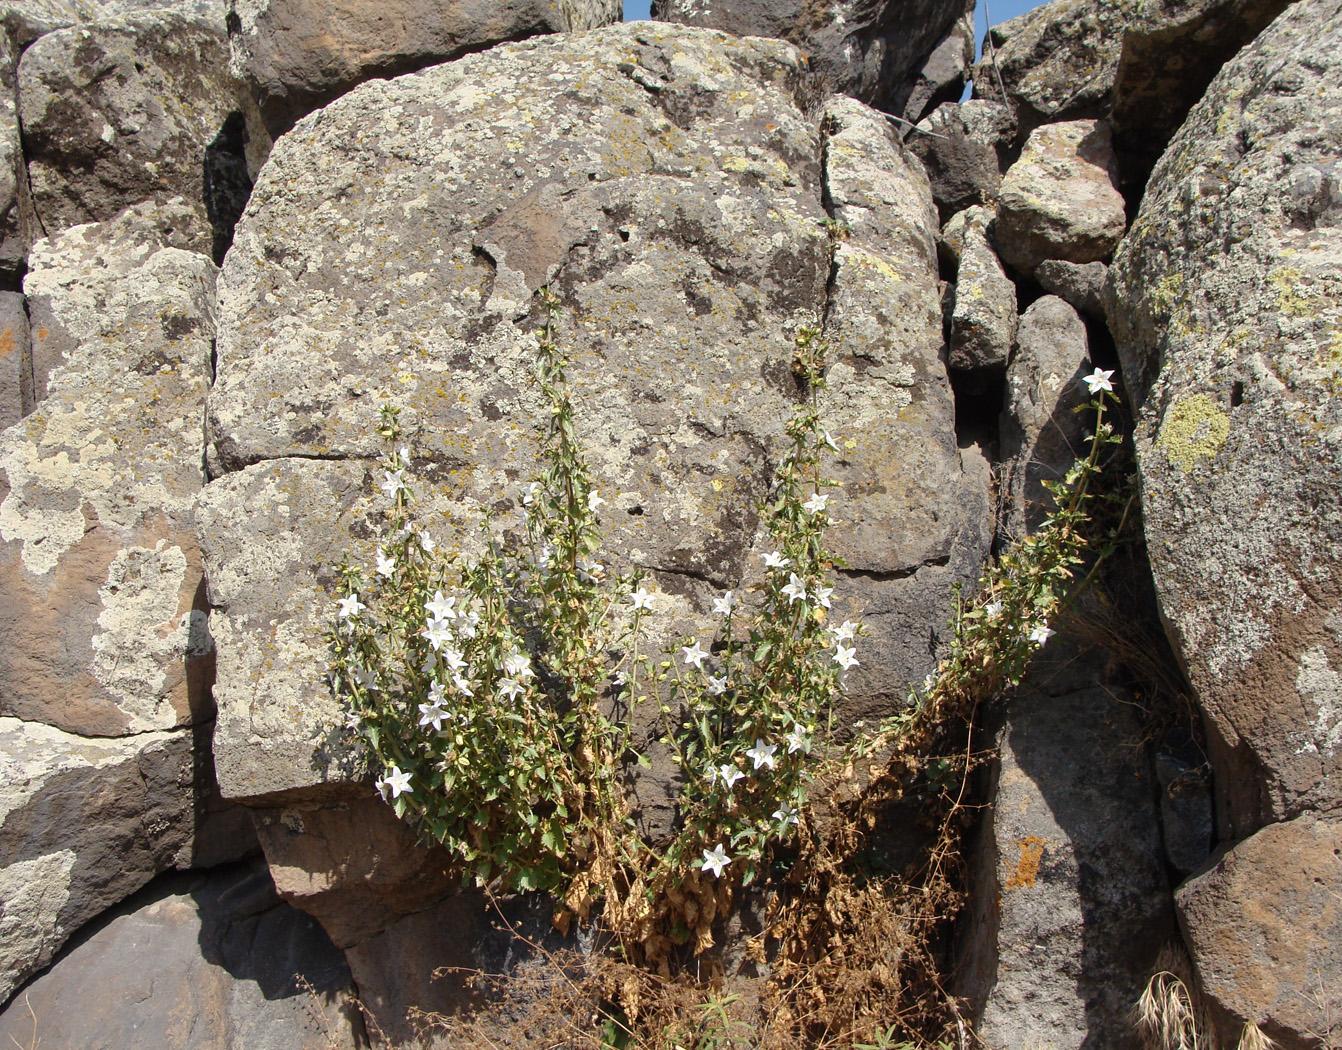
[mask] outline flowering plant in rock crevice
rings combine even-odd
[[[672,943],[712,944],[711,925],[729,909],[735,888],[758,878],[775,846],[794,838],[806,818],[808,787],[829,752],[830,714],[847,670],[856,665],[861,625],[832,616],[834,556],[823,545],[834,484],[822,474],[823,456],[834,447],[817,407],[825,382],[825,346],[812,326],[797,330],[794,365],[805,392],[786,428],[789,443],[763,517],[773,550],[763,556],[764,579],[750,611],[732,590],[712,600],[721,625],[716,639],[685,638],[675,651],[654,660],[642,645],[647,616],[656,615],[661,598],[641,572],[613,575],[601,564],[598,512],[604,502],[591,479],[576,434],[563,357],[554,338],[558,300],[543,290],[544,325],[537,335],[537,378],[549,412],[540,475],[521,491],[525,539],[508,545],[485,522],[482,554],[469,562],[447,553],[413,519],[408,455],[395,408],[384,406],[378,431],[388,444],[380,486],[390,505],[372,568],[341,562],[334,625],[329,633],[331,686],[348,711],[348,729],[362,741],[381,796],[428,841],[443,845],[478,885],[554,893],[560,926],[603,903],[605,922],[652,958],[664,958]],[[1028,655],[1052,634],[1047,624],[1070,570],[1064,557],[1051,570],[996,576],[977,606],[961,611],[958,638],[990,637],[1005,650],[1005,681],[1018,681]],[[635,708],[656,705],[658,741],[680,770],[676,826],[668,842],[650,843],[638,834],[628,806],[627,784],[630,767],[649,764],[631,740]],[[869,753],[912,727],[940,696],[935,676],[903,711],[854,744],[855,754]],[[1058,488],[1063,493],[1095,473],[1099,445],[1113,438],[1101,415],[1091,453]],[[1085,382],[1101,399],[1113,387],[1099,370]],[[953,682],[956,655],[938,669]]]

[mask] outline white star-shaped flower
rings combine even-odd
[[[524,691],[524,687],[515,678],[509,677],[505,677],[498,682],[498,694],[510,700],[514,700]]]
[[[830,599],[834,589],[835,588],[816,585],[812,592],[812,597],[815,602],[822,607],[827,609],[831,608],[831,603]]]
[[[703,670],[703,661],[710,654],[701,647],[696,639],[692,639],[690,646],[682,647],[683,659],[686,664],[694,666],[698,670]]]
[[[774,768],[776,764],[776,757],[777,745],[766,745],[762,739],[757,738],[752,748],[746,751],[746,756],[751,759],[754,769],[758,770],[762,768]]]
[[[525,654],[514,650],[504,657],[504,669],[508,675],[520,679],[529,679],[535,676],[529,657]]]
[[[441,731],[443,720],[448,717],[448,713],[439,703],[419,704],[420,718],[418,723],[421,727],[427,725],[432,725],[435,731]]]
[[[718,767],[717,772],[718,777],[723,783],[726,788],[730,791],[736,782],[744,778],[745,774],[734,765],[729,763],[726,763]]]
[[[359,601],[358,593],[353,593],[337,600],[339,618],[349,621],[357,616],[368,607]]]
[[[707,685],[708,692],[712,695],[719,696],[724,694],[726,690],[728,678],[724,675],[719,677],[708,676]]]
[[[445,597],[441,590],[437,590],[431,599],[424,603],[425,612],[435,621],[447,621],[457,617],[456,598],[452,596]]]
[[[473,690],[468,680],[460,674],[453,675],[453,684],[465,697],[473,697]]]
[[[632,592],[629,596],[633,611],[644,610],[652,611],[653,607],[653,601],[654,597],[653,593],[640,586],[636,591]]]
[[[999,600],[994,600],[984,605],[984,612],[989,619],[995,619],[1000,616],[1004,608],[1003,603]]]
[[[791,731],[786,735],[785,740],[788,746],[788,754],[792,754],[798,751],[809,753],[811,748],[810,738],[801,725],[794,725]]]
[[[859,665],[859,661],[855,658],[855,647],[846,647],[841,644],[836,644],[836,650],[832,657],[834,663],[840,666],[845,671],[850,669],[855,666]]]
[[[729,617],[732,613],[735,605],[734,592],[728,589],[721,597],[712,599],[713,607],[713,614]]]
[[[427,530],[419,532],[418,537],[421,547],[425,553],[431,553],[435,550],[436,546],[435,542],[430,535]]]
[[[850,641],[855,638],[860,624],[847,620],[837,627],[831,628],[830,632],[832,636],[837,642],[842,641]]]
[[[937,681],[936,673],[929,673],[923,681],[923,688],[925,692],[930,692],[935,688]]]
[[[701,865],[702,870],[711,872],[715,877],[720,878],[723,872],[731,863],[731,859],[725,851],[723,844],[719,843],[711,850],[704,850]]]
[[[806,598],[806,591],[803,581],[794,573],[790,574],[789,583],[782,588],[782,593],[788,596],[790,603],[798,601],[804,601]]]
[[[783,802],[772,814],[772,819],[779,821],[785,827],[799,824],[799,818],[796,810],[789,804]]]
[[[443,661],[452,672],[456,673],[466,669],[466,661],[462,652],[452,647],[449,647],[442,651],[442,657]]]
[[[407,446],[402,445],[399,449],[398,454],[400,462],[405,466],[409,466],[411,462],[410,452]]]
[[[378,574],[385,577],[389,577],[394,574],[396,565],[395,559],[387,554],[382,547],[378,547],[376,553],[376,570]]]
[[[815,493],[803,504],[803,508],[810,514],[815,514],[825,510],[829,497],[825,494]]]
[[[588,493],[587,501],[587,505],[589,512],[595,513],[606,501],[595,491]]]
[[[452,638],[450,629],[445,621],[436,620],[429,623],[420,633],[429,643],[434,650],[441,650],[451,642]]]
[[[779,569],[788,567],[790,564],[790,560],[782,555],[780,551],[774,551],[764,555],[764,564],[766,568],[775,568]]]
[[[361,728],[362,720],[360,714],[355,711],[351,711],[346,715],[345,724],[346,729],[357,730]]]
[[[524,491],[521,500],[522,506],[529,508],[533,506],[541,491],[541,485],[537,482],[531,482]]]
[[[410,774],[402,772],[398,766],[393,765],[386,773],[383,779],[376,782],[376,787],[385,799],[389,790],[393,799],[403,794],[409,794],[414,792],[410,784]]]
[[[383,492],[388,499],[394,500],[401,491],[406,488],[402,473],[398,471],[384,471],[384,478],[380,486]]]
[[[599,580],[604,573],[604,565],[594,560],[593,559],[579,559],[577,566],[580,578],[589,583]]]
[[[478,613],[473,610],[460,615],[456,628],[458,635],[465,640],[473,639],[476,635],[480,618]]]
[[[1045,624],[1040,624],[1033,628],[1028,637],[1031,642],[1039,646],[1043,645],[1056,633]]]
[[[833,451],[838,452],[839,448],[830,432],[826,429],[821,429],[821,442],[823,446],[828,448]]]
[[[435,680],[430,683],[429,698],[431,704],[440,706],[446,702],[446,691],[444,685],[440,682]]]
[[[1112,392],[1114,388],[1111,380],[1114,374],[1114,370],[1102,370],[1097,367],[1091,374],[1082,377],[1081,382],[1085,384],[1089,393],[1093,395],[1103,391]]]

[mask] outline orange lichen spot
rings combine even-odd
[[[1009,890],[1033,887],[1036,883],[1045,847],[1044,840],[1036,836],[1027,836],[1018,841],[1020,855],[1014,871],[1005,882],[1004,889]]]
[[[36,336],[39,341],[43,341],[47,339],[49,332],[48,328],[44,326],[39,326],[36,332]]]
[[[8,357],[14,351],[16,342],[13,331],[11,327],[5,327],[0,333],[0,358]]]

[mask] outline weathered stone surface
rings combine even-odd
[[[770,485],[796,389],[788,370],[791,322],[827,314],[833,352],[830,422],[839,444],[833,547],[850,562],[837,607],[866,612],[871,656],[851,677],[850,714],[890,708],[904,683],[930,670],[952,580],[974,575],[987,542],[986,476],[980,461],[956,451],[952,400],[942,364],[931,196],[915,162],[901,152],[884,118],[855,104],[832,109],[824,175],[817,127],[795,104],[802,62],[789,45],[646,23],[504,47],[408,77],[361,86],[282,138],[262,175],[222,277],[218,377],[209,402],[211,458],[221,476],[206,488],[199,515],[220,656],[218,762],[225,793],[276,802],[349,777],[337,748],[322,743],[340,718],[323,685],[331,562],[351,547],[363,559],[371,552],[373,425],[384,397],[400,404],[421,494],[445,544],[470,545],[482,507],[509,513],[535,462],[538,409],[532,382],[531,293],[545,281],[561,291],[579,428],[604,494],[603,526],[613,563],[643,566],[666,596],[666,624],[702,631],[710,596],[759,574],[757,504]],[[822,197],[851,231],[832,272]]]
[[[984,232],[977,227],[967,225],[961,250],[950,317],[949,365],[960,370],[1002,369],[1006,366],[1016,335],[1018,320],[1015,286],[1005,273]]]
[[[11,287],[18,287],[27,246],[20,218],[20,181],[23,163],[15,83],[15,72],[18,56],[15,46],[6,33],[0,33],[0,281]]]
[[[314,0],[229,0],[229,29],[234,73],[254,91],[270,134],[277,137],[302,117],[366,80],[399,75],[506,42],[542,34],[596,28],[621,20],[621,4],[616,0],[390,0],[358,0],[337,4]]]
[[[31,358],[29,348],[29,326],[23,295],[11,292],[0,292],[0,431],[22,418],[26,407],[32,404]]]
[[[961,960],[958,992],[967,996],[980,1019],[976,1032],[988,1046],[1006,1048],[1127,1048],[1135,1045],[1129,1014],[1173,925],[1148,755],[1141,742],[1142,727],[1128,698],[1100,684],[1053,695],[1049,675],[1041,675],[1009,704],[1001,737],[992,808],[985,817],[975,855],[971,934]],[[1099,659],[1100,654],[1069,647],[1061,667]],[[1051,641],[1040,656],[1069,643],[1065,631]]]
[[[1156,771],[1161,790],[1160,803],[1166,855],[1172,868],[1182,875],[1187,875],[1202,867],[1211,854],[1215,841],[1215,817],[1209,765],[1205,761],[1195,762],[1175,753],[1163,750],[1156,754]]]
[[[1126,228],[1125,202],[1118,190],[1118,170],[1107,125],[1100,121],[1081,120],[1045,125],[1030,133],[1019,159],[1008,169],[1000,188],[994,240],[1003,261],[1023,275],[1030,275],[1042,261],[1055,258],[1080,264],[1108,259]]]
[[[1338,486],[1342,420],[1339,332],[1342,328],[1342,185],[1337,145],[1342,123],[1342,6],[1335,0],[1302,0],[1222,69],[1157,166],[1137,217],[1111,268],[1105,301],[1123,365],[1123,380],[1138,415],[1136,438],[1147,540],[1163,618],[1207,719],[1223,840],[1242,837],[1263,825],[1342,799],[1342,564],[1342,491]]]
[[[824,0],[654,0],[651,11],[654,19],[721,30],[740,36],[775,37],[793,42],[808,55],[810,65],[830,90],[851,95],[891,113],[903,113],[918,86],[916,75],[939,44],[956,31],[956,24],[967,14],[972,17],[973,3],[960,0],[878,0],[855,5]]]
[[[46,966],[64,941],[85,922],[146,884],[156,873],[189,861],[194,822],[192,739],[190,731],[152,732],[122,739],[86,739],[40,724],[0,716],[0,926],[0,1003],[26,978]]]
[[[1060,480],[1079,455],[1086,451],[1085,437],[1094,421],[1073,411],[1091,398],[1079,378],[1090,370],[1088,339],[1085,325],[1074,309],[1058,297],[1046,296],[1036,301],[1021,315],[1015,352],[1007,373],[1007,399],[1000,426],[1002,470],[999,521],[1006,538],[1014,540],[1036,530],[1054,506],[1043,482]]]
[[[79,227],[35,246],[27,286],[34,319],[35,369],[43,402],[18,425],[0,434],[0,629],[0,713],[49,723],[85,735],[112,735],[162,729],[208,718],[208,680],[214,655],[206,623],[200,556],[192,528],[192,507],[203,482],[201,455],[203,410],[210,372],[215,267],[205,256],[160,246],[155,228],[133,212],[112,223]]]
[[[975,233],[986,236],[995,218],[995,211],[989,208],[976,206],[958,212],[945,222],[938,236],[937,246],[939,255],[944,265],[953,271],[958,269],[967,238]]]
[[[1138,178],[1146,175],[1219,68],[1284,10],[1292,0],[1158,0],[1137,4],[1134,15],[1123,28],[1110,117],[1124,166],[1135,169],[1131,174]]]
[[[1083,264],[1048,258],[1035,269],[1034,278],[1044,290],[1065,300],[1077,310],[1082,313],[1100,320],[1104,320],[1103,288],[1107,273],[1107,265],[1098,261]]]
[[[181,198],[192,210],[187,247],[220,258],[248,190],[242,151],[243,103],[240,86],[229,76],[227,43],[222,26],[172,11],[151,11],[76,25],[44,35],[23,54],[18,75],[25,152],[35,211],[41,226],[49,236],[80,223],[108,220],[133,203]]]
[[[29,1047],[35,1030],[42,1046],[96,1048],[164,1047],[197,1050],[246,1047],[255,1050],[341,1050],[363,1045],[341,1000],[350,990],[349,970],[340,954],[313,920],[278,900],[264,868],[242,867],[165,878],[131,901],[25,989],[0,1016],[0,1041]]]
[[[974,100],[964,104],[946,102],[920,121],[906,139],[906,145],[921,161],[932,185],[933,196],[942,214],[951,215],[973,205],[994,202],[1001,183],[999,148],[1014,128],[1008,109],[1000,104]]]
[[[1141,7],[1137,0],[1053,0],[991,28],[980,59],[973,69],[974,97],[1009,102],[1016,110],[1024,132],[1041,123],[1106,115],[1111,101],[1124,30]]]
[[[911,78],[903,104],[902,115],[908,122],[917,123],[942,104],[958,102],[962,95],[974,60],[975,48],[975,33],[972,3],[970,9],[960,17]]]
[[[1306,815],[1266,827],[1229,850],[1211,868],[1182,884],[1176,895],[1180,918],[1203,992],[1214,1006],[1225,1040],[1231,1044],[1246,1021],[1256,1022],[1278,1045],[1291,1050],[1336,1045],[1342,1025],[1342,821]]]

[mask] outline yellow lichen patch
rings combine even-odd
[[[1227,440],[1230,426],[1229,417],[1212,398],[1205,394],[1195,394],[1177,401],[1166,415],[1159,432],[1156,442],[1171,463],[1187,475],[1204,459],[1212,460]]]
[[[1007,891],[1032,887],[1036,884],[1044,852],[1045,843],[1043,839],[1037,836],[1026,836],[1018,841],[1019,857],[1014,870],[1005,882],[1003,888]]]
[[[1296,267],[1278,267],[1268,274],[1268,280],[1277,293],[1277,308],[1282,314],[1292,317],[1303,317],[1311,315],[1314,311],[1309,296],[1301,293],[1301,286],[1305,275]]]

